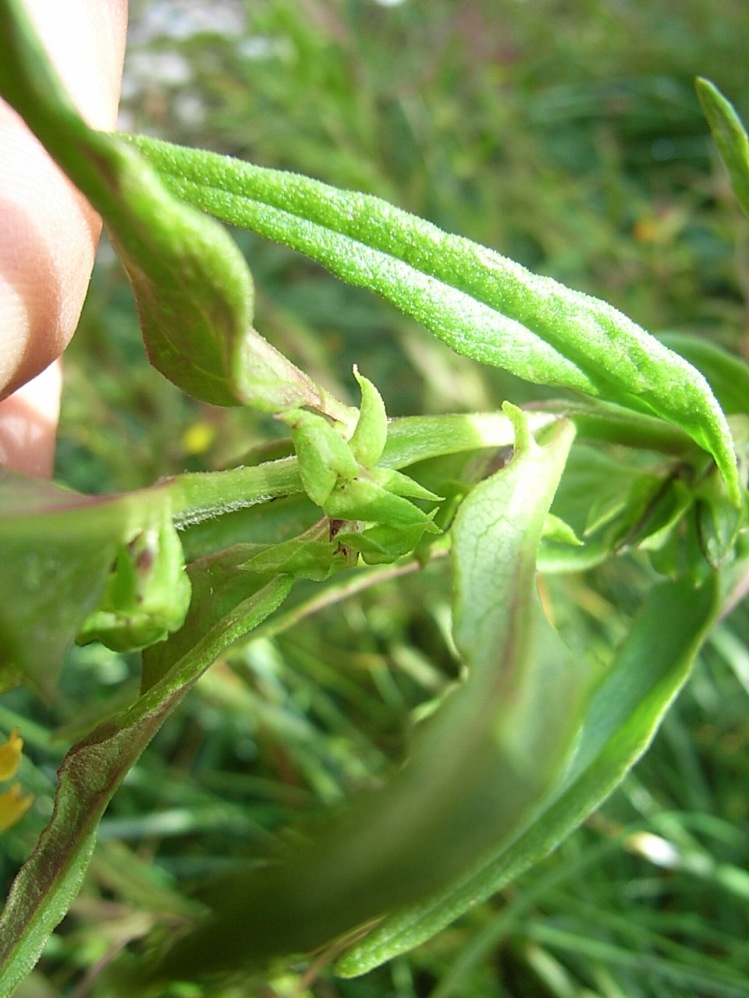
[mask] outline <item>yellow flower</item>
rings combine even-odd
[[[19,784],[13,784],[9,790],[0,794],[0,832],[4,831],[16,823],[31,805],[34,797],[21,795]]]
[[[21,796],[20,784],[13,784],[9,790],[0,793],[0,833],[17,822],[30,806],[33,800],[31,796]],[[10,734],[5,742],[0,745],[0,780],[7,780],[14,776],[20,763],[23,741],[16,727]]]
[[[198,455],[203,453],[209,449],[215,438],[216,434],[216,427],[212,424],[206,421],[199,421],[186,428],[182,436],[182,445],[186,453],[190,455]]]
[[[23,741],[18,732],[18,728],[14,728],[11,732],[7,739],[0,747],[0,781],[7,780],[14,776],[19,766],[23,745]]]

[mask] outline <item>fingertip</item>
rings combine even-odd
[[[35,378],[24,385],[10,397],[0,402],[0,465],[38,477],[50,478],[53,470],[56,431],[59,414],[62,381],[60,361],[52,364]]]
[[[55,390],[48,368],[66,346],[76,329],[89,281],[102,222],[82,195],[74,188],[14,111],[0,101],[0,216],[0,397],[9,396],[0,406],[0,461],[28,470],[51,469],[54,422],[59,404],[59,384]],[[27,9],[67,88],[84,118],[94,127],[109,129],[115,125],[124,49],[127,14],[127,0],[68,0],[63,4],[51,4],[46,0],[26,0]]]

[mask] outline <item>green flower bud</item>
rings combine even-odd
[[[327,419],[317,414],[304,410],[294,410],[280,417],[290,428],[299,463],[299,469],[304,489],[315,504],[323,508],[334,489],[340,484],[353,480],[359,471],[359,466],[347,444]]]
[[[348,442],[350,450],[360,465],[366,468],[373,468],[382,456],[387,436],[387,416],[385,406],[381,396],[373,383],[359,373],[358,368],[354,367],[353,373],[361,389],[361,406],[358,420],[353,434]]]
[[[184,569],[184,557],[179,536],[169,516],[165,515],[161,523],[144,528],[128,545],[120,547],[113,570],[108,578],[99,608],[86,618],[76,640],[81,645],[98,640],[114,651],[133,650],[146,647],[163,640],[182,626],[189,606],[191,591],[189,579]]]

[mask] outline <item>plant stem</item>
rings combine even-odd
[[[177,476],[162,483],[171,492],[174,520],[180,528],[214,516],[303,491],[296,457],[287,457],[260,465],[217,472],[189,473]],[[512,425],[502,412],[396,418],[389,421],[387,441],[379,466],[397,470],[425,460],[471,450],[506,447],[514,442]],[[684,456],[697,449],[684,432],[661,420],[627,412],[614,406],[561,401],[554,401],[527,407],[529,427],[535,433],[563,418],[571,418],[576,424],[579,439],[603,440],[625,446]]]

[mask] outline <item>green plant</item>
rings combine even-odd
[[[334,190],[314,181],[140,138],[92,134],[74,114],[12,3],[0,7],[11,53],[0,71],[0,87],[104,217],[134,286],[150,359],[173,383],[208,403],[249,405],[279,418],[291,431],[273,459],[220,473],[182,475],[136,493],[93,499],[7,473],[3,476],[2,661],[5,688],[22,679],[47,690],[70,640],[100,640],[116,648],[144,648],[141,695],[73,745],[61,767],[55,813],[10,895],[1,925],[3,987],[15,987],[72,901],[90,856],[99,819],[111,796],[161,723],[223,650],[277,611],[299,579],[317,582],[331,600],[344,595],[350,573],[373,585],[383,564],[425,564],[451,552],[455,582],[454,638],[468,677],[418,728],[407,765],[388,782],[255,868],[215,884],[192,934],[156,953],[138,986],[252,965],[338,941],[340,974],[353,975],[417,944],[550,850],[607,795],[645,748],[710,628],[745,586],[746,368],[717,350],[679,342],[694,367],[605,304],[538,277],[487,249],[441,231],[376,199]],[[243,261],[224,231],[193,207],[302,250],[345,279],[382,293],[460,352],[536,382],[589,397],[490,414],[389,420],[375,385],[356,372],[362,400],[358,412],[325,391],[252,330],[252,286]],[[547,620],[536,593],[535,569],[567,573],[598,564],[625,550],[641,551],[651,591],[605,670],[568,650]],[[746,138],[730,108],[708,83],[699,90],[740,197],[746,186]],[[235,540],[235,514],[244,510],[267,536],[283,535],[274,545]],[[185,569],[183,553],[208,521],[211,535]]]

